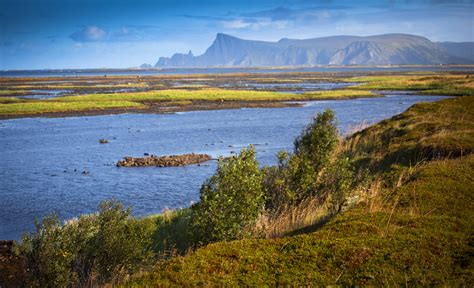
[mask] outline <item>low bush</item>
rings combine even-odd
[[[36,223],[36,232],[24,236],[18,248],[18,252],[25,257],[28,276],[28,285],[34,287],[45,287],[92,286],[104,283],[115,283],[136,270],[139,265],[143,265],[152,256],[151,243],[151,234],[153,227],[150,222],[139,221],[130,217],[131,210],[114,201],[106,201],[100,204],[98,213],[82,216],[78,219],[71,220],[63,224],[56,216],[49,216]]]
[[[238,156],[233,156],[226,159],[219,159],[217,170],[214,175],[205,182],[202,187],[200,193],[200,201],[191,208],[192,212],[191,223],[192,229],[198,243],[205,244],[216,241],[240,239],[245,237],[252,233],[246,229],[252,226],[259,215],[264,210],[265,194],[263,188],[263,173],[259,168],[258,163],[255,158],[255,150],[251,145],[250,148],[242,150]]]
[[[321,178],[325,168],[331,164],[331,158],[334,153],[339,140],[339,136],[336,124],[335,115],[333,111],[328,109],[323,112],[318,114],[295,141],[294,146],[294,153],[280,152],[278,155],[278,166],[265,169],[265,184],[267,187],[268,195],[267,208],[274,210],[286,205],[299,202],[309,197],[316,196],[318,197],[323,196]]]

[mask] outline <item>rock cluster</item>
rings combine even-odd
[[[128,157],[124,157],[124,159],[117,162],[116,167],[141,167],[146,166],[169,167],[184,166],[186,165],[197,164],[211,160],[213,158],[209,155],[205,154],[198,154],[193,153],[189,154],[178,155],[162,156],[157,156],[153,155],[146,157],[140,158]]]

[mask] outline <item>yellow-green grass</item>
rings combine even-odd
[[[21,99],[13,97],[0,97],[0,104],[18,103],[24,102],[28,100],[22,99]]]
[[[358,90],[344,89],[339,90],[316,91],[306,92],[302,94],[302,95],[314,100],[321,100],[342,99],[346,99],[366,97],[378,97],[382,96],[371,91],[365,90]]]
[[[28,90],[0,90],[0,95],[14,95],[23,94],[27,94],[32,93]]]
[[[135,88],[148,87],[148,84],[144,83],[127,83],[123,84],[108,84],[100,85],[102,84],[92,85],[66,85],[62,84],[54,85],[22,85],[12,86],[11,89],[37,89],[41,90],[64,89],[97,89],[130,88]],[[156,86],[158,85],[153,85]]]
[[[424,94],[453,95],[474,95],[474,75],[451,75],[442,74],[438,75],[405,75],[383,76],[369,76],[346,78],[343,80],[350,82],[359,82],[363,84],[351,88],[353,89],[374,90],[414,90]]]
[[[115,101],[111,100],[111,101],[96,102],[90,101],[65,102],[51,101],[35,101],[6,104],[0,104],[0,115],[11,115],[34,114],[38,114],[52,112],[66,112],[88,110],[96,110],[116,108],[144,108],[144,105],[136,102],[124,101]]]
[[[51,99],[39,100],[29,100],[22,103],[0,104],[0,115],[25,114],[31,114],[49,112],[58,112],[88,110],[92,110],[108,108],[147,108],[142,102],[166,102],[166,106],[181,105],[186,105],[193,101],[242,101],[273,100],[277,101],[292,100],[299,100],[303,97],[298,95],[269,92],[236,91],[220,89],[204,89],[202,90],[162,90],[145,92],[131,93],[90,94],[84,95],[60,97]]]

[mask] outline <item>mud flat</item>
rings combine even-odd
[[[177,155],[163,156],[157,156],[153,155],[146,157],[139,158],[129,157],[124,157],[124,159],[117,162],[116,167],[145,167],[149,166],[164,167],[174,167],[190,165],[195,164],[199,164],[210,160],[213,158],[209,155],[205,154],[198,154],[192,153],[190,154]]]

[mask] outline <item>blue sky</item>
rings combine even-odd
[[[226,33],[243,38],[276,41],[282,38],[308,38],[335,35],[371,35],[389,33],[407,33],[421,35],[435,41],[474,41],[474,0],[432,0],[412,1],[406,0],[352,1],[338,0],[308,1],[302,0],[260,1],[256,0],[214,1],[156,1],[62,0],[0,0],[0,70],[15,69],[76,68],[124,68],[138,66],[143,63],[154,64],[160,56],[170,56],[174,53],[192,50],[195,55],[202,54],[212,42],[218,32]]]

